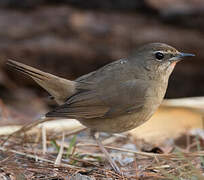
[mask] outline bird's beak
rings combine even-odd
[[[186,57],[191,57],[195,56],[195,54],[185,53],[179,52],[181,53],[179,53],[175,56],[170,59],[170,61],[178,61]]]

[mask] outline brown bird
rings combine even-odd
[[[160,43],[152,43],[144,46],[135,51],[132,55],[127,58],[121,59],[108,64],[101,68],[88,74],[82,76],[73,81],[65,79],[49,74],[15,61],[9,60],[8,64],[20,71],[31,77],[41,86],[50,93],[59,105],[56,109],[46,114],[46,117],[55,117],[74,118],[78,120],[84,125],[92,130],[92,132],[99,132],[118,133],[130,130],[139,126],[148,120],[158,108],[162,101],[166,91],[169,77],[178,61],[187,56],[194,56],[194,54],[182,53],[178,51],[174,48],[166,44]],[[94,137],[109,161],[116,172],[120,172],[120,170],[104,148],[97,135],[95,133]]]

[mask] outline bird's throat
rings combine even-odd
[[[177,63],[178,62],[174,62],[170,65],[174,68]]]

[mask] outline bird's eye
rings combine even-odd
[[[164,58],[164,54],[160,52],[157,52],[155,55],[156,59],[160,60]]]

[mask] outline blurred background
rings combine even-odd
[[[147,175],[159,179],[164,176],[173,179],[178,179],[177,176],[187,179],[203,179],[204,161],[203,157],[204,143],[204,9],[204,0],[0,0],[0,144],[4,136],[17,130],[26,123],[34,122],[56,105],[47,92],[37,85],[33,80],[14,70],[6,65],[7,59],[12,59],[65,78],[73,80],[82,75],[95,70],[112,61],[126,57],[135,49],[142,45],[152,42],[162,42],[173,46],[181,52],[193,53],[197,56],[178,63],[170,79],[166,95],[166,99],[152,118],[141,126],[129,132],[128,137],[118,136],[109,137],[103,134],[107,145],[138,151],[169,154],[175,152],[180,156],[177,162],[165,157],[162,161],[159,156],[152,156],[152,160],[145,158],[137,158],[136,154],[125,153],[124,155],[119,151],[109,151],[123,163],[129,175],[136,170],[136,175],[142,179]],[[38,159],[36,155],[56,161],[60,157],[55,158],[56,153],[60,146],[60,153],[64,142],[60,143],[62,132],[66,132],[66,158],[62,157],[62,162],[84,167],[94,165],[93,171],[88,170],[87,175],[91,173],[96,174],[96,164],[101,168],[97,172],[104,172],[106,178],[109,172],[100,170],[105,167],[100,163],[102,157],[98,149],[90,146],[75,146],[75,143],[93,143],[87,132],[78,135],[76,140],[76,136],[69,136],[81,125],[72,119],[45,122],[42,126],[35,127],[28,136],[23,133],[19,138],[14,135],[13,140],[8,143],[4,153],[0,145],[0,177],[6,177],[3,179],[24,179],[27,174],[30,180],[34,175],[38,177],[51,176],[44,179],[55,179],[57,166],[51,166],[41,160],[36,163],[27,154],[33,153],[34,160]],[[189,153],[193,152],[196,156],[184,156],[180,152]],[[198,170],[202,177],[196,178],[190,174],[198,174]],[[22,152],[27,153],[23,160],[23,155],[15,152]],[[12,148],[16,149],[14,153],[8,150]],[[67,166],[64,170],[67,180]],[[5,178],[13,172],[13,177]],[[183,177],[189,173],[189,178]],[[71,167],[71,174],[75,173]],[[37,172],[44,175],[37,176]],[[61,168],[58,173],[63,173]],[[172,178],[172,173],[177,175]],[[88,159],[91,163],[85,163]],[[83,160],[78,162],[79,157]],[[94,156],[98,157],[93,161]],[[91,160],[88,154],[91,154]]]
[[[204,10],[204,0],[105,0],[101,1],[93,0],[63,0],[59,1],[53,0],[0,0],[0,94],[1,104],[5,104],[10,107],[15,107],[16,112],[23,111],[29,115],[34,115],[44,113],[48,105],[53,105],[53,102],[47,98],[47,93],[43,90],[32,80],[6,66],[6,60],[9,58],[24,63],[65,78],[74,79],[81,75],[85,74],[98,68],[112,61],[126,56],[134,49],[146,43],[153,42],[161,42],[169,44],[175,47],[182,52],[195,53],[196,57],[188,59],[178,64],[170,79],[169,86],[167,91],[166,98],[175,98],[197,96],[204,96],[204,90],[203,80],[204,76]]]

